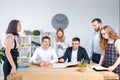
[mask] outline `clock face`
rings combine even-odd
[[[68,25],[68,19],[66,15],[62,14],[56,14],[52,19],[52,26],[57,30],[59,28],[65,29]]]

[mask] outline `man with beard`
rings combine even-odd
[[[92,25],[95,32],[93,33],[92,44],[92,49],[90,55],[90,59],[94,62],[99,63],[101,55],[100,47],[99,46],[99,39],[100,41],[99,36],[99,32],[102,25],[102,23],[101,19],[97,18],[96,18],[92,20]]]

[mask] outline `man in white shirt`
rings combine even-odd
[[[41,66],[46,66],[53,63],[58,62],[58,59],[54,48],[50,47],[50,38],[48,36],[44,36],[42,39],[42,46],[37,48],[34,53],[30,60],[30,63],[35,64]]]

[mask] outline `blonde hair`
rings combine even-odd
[[[113,30],[111,26],[107,25],[103,27],[102,27],[100,31],[100,47],[103,53],[104,52],[105,52],[106,47],[108,40],[108,39],[103,38],[102,34],[101,33],[102,30],[105,30],[108,35],[110,39],[115,40],[120,39],[120,36]]]
[[[55,38],[56,42],[60,42],[58,41],[63,42],[65,41],[65,39],[64,32],[62,28],[58,28],[56,32],[56,37]],[[58,33],[60,30],[63,34],[62,37],[58,37]]]

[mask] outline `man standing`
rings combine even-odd
[[[68,59],[68,62],[77,62],[82,60],[83,59],[87,61],[89,64],[90,62],[90,60],[86,51],[85,48],[84,48],[80,46],[80,39],[78,37],[74,37],[72,40],[72,47],[68,47],[64,55],[65,56],[62,56],[59,60],[59,62],[63,63],[64,62]]]
[[[101,53],[99,45],[100,38],[99,37],[99,33],[101,26],[102,28],[102,23],[101,19],[97,18],[96,18],[92,20],[92,25],[95,32],[93,33],[92,44],[92,49],[90,55],[90,59],[94,62],[99,63],[101,55]]]

